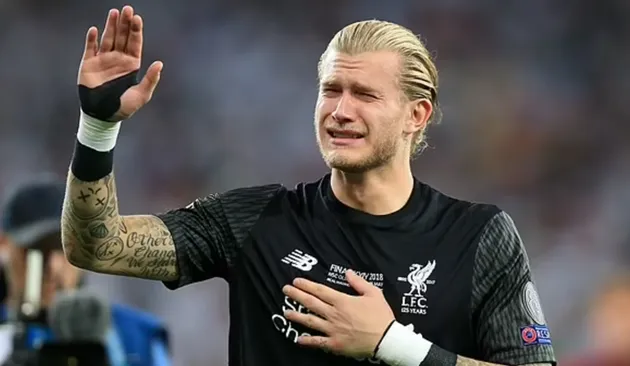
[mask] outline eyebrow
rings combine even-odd
[[[364,84],[354,82],[354,83],[351,84],[351,89],[358,92],[371,93],[378,93],[375,89],[371,87]],[[321,87],[339,87],[340,83],[335,80],[328,80],[321,82]]]

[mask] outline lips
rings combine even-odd
[[[365,136],[361,133],[354,131],[350,130],[332,129],[328,129],[327,131],[330,136],[334,138],[343,139],[359,139],[364,137]]]

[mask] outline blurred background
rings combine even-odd
[[[444,116],[443,123],[428,130],[430,147],[414,164],[417,177],[448,194],[465,199],[495,203],[513,215],[526,244],[559,358],[588,349],[592,332],[586,316],[591,299],[608,277],[627,267],[630,260],[630,123],[630,72],[630,2],[623,0],[534,0],[524,1],[454,0],[430,1],[324,0],[312,1],[266,0],[157,1],[139,0],[130,3],[145,20],[145,65],[158,58],[166,65],[154,100],[123,127],[116,154],[116,170],[122,214],[156,212],[185,205],[197,197],[239,186],[278,182],[291,186],[300,181],[316,179],[326,171],[316,148],[311,124],[316,92],[316,62],[331,36],[348,22],[372,18],[396,21],[421,34],[435,55],[440,75],[440,95]],[[0,1],[0,191],[42,170],[65,176],[73,149],[79,108],[75,82],[86,29],[93,24],[101,28],[108,9],[125,5],[117,1],[41,0]],[[148,309],[165,318],[171,330],[177,366],[225,365],[227,357],[227,285],[218,279],[170,292],[156,282],[92,275],[88,280],[111,298]]]

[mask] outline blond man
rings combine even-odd
[[[160,78],[162,63],[152,63],[142,81],[135,80],[142,56],[142,18],[130,7],[110,11],[100,43],[96,27],[89,30],[78,80],[81,110],[76,149],[68,179],[63,224],[64,245],[69,262],[90,271],[160,280],[172,289],[218,276],[230,283],[230,365],[348,365],[377,363],[393,365],[493,365],[554,364],[555,358],[522,243],[510,217],[495,206],[467,202],[446,196],[413,177],[409,160],[423,148],[426,126],[438,120],[438,78],[436,68],[421,40],[400,25],[379,21],[367,21],[350,24],[335,35],[319,62],[319,90],[314,119],[317,141],[330,173],[319,180],[289,189],[277,184],[236,189],[198,199],[186,207],[155,215],[120,216],[113,172],[113,152],[120,125],[150,100]]]

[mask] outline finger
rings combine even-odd
[[[145,95],[147,101],[150,100],[159,82],[161,76],[161,72],[163,68],[163,62],[157,61],[150,66],[145,75],[139,84],[134,88],[137,88],[141,94]]]
[[[316,297],[297,288],[289,285],[283,287],[283,291],[285,295],[298,302],[309,310],[325,318],[331,313],[332,307],[328,304],[317,298]]]
[[[306,314],[290,310],[284,312],[285,319],[286,318],[289,320],[300,324],[314,330],[319,331],[326,334],[329,334],[330,328],[330,323],[318,316],[311,314]]]
[[[297,288],[316,297],[329,304],[333,305],[337,303],[340,299],[346,297],[347,295],[341,292],[335,290],[324,285],[316,283],[312,281],[301,278],[297,278],[293,281],[293,285]]]
[[[134,15],[133,12],[133,8],[130,6],[124,6],[119,17],[116,29],[116,32],[114,48],[117,51],[124,51],[127,45],[127,41],[129,37],[130,25]]]
[[[87,32],[86,36],[84,52],[83,56],[83,60],[86,60],[96,55],[98,51],[98,31],[96,27],[90,27]]]
[[[305,335],[298,337],[297,343],[305,347],[321,349],[325,351],[335,353],[337,352],[337,348],[335,348],[335,343],[332,338],[320,336],[307,336]]]
[[[108,52],[112,50],[114,45],[116,31],[116,27],[119,15],[119,11],[116,9],[111,9],[108,14],[108,16],[104,30],[102,36],[100,44],[99,52]]]
[[[346,273],[346,278],[349,285],[360,295],[365,295],[369,294],[374,293],[375,290],[381,290],[367,281],[362,277],[358,275],[352,270],[348,270]]]
[[[130,27],[129,36],[127,41],[126,52],[130,55],[137,58],[141,58],[143,45],[143,21],[141,17],[137,14],[132,17]]]

